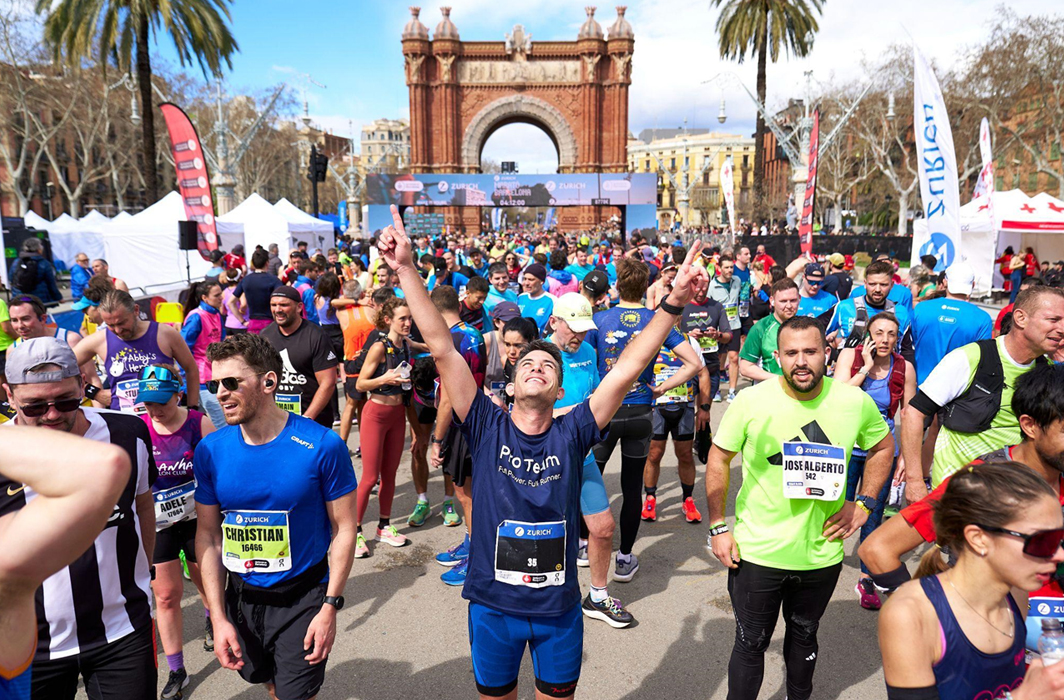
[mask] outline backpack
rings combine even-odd
[[[36,289],[39,279],[39,262],[31,258],[20,257],[16,266],[12,280],[13,286],[21,292],[26,293],[31,293]]]
[[[848,348],[855,348],[863,344],[870,318],[868,311],[865,296],[853,298],[855,309],[855,318],[853,326],[844,346]],[[893,311],[895,304],[892,300],[886,299],[883,311]]]
[[[976,341],[979,351],[979,360],[972,380],[965,392],[942,408],[939,414],[941,424],[952,431],[960,433],[975,433],[984,431],[990,428],[993,420],[1001,408],[1001,399],[1005,382],[1002,364],[994,338]],[[1036,359],[1036,365],[1048,362],[1043,355]]]
[[[895,416],[904,396],[906,373],[906,361],[899,353],[893,352],[893,362],[891,372],[888,381],[888,385],[890,396],[890,403],[888,409],[888,417]],[[864,366],[864,359],[862,355],[863,345],[859,345],[855,350],[855,354],[850,373],[855,373]]]

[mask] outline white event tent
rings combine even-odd
[[[195,251],[181,251],[179,245],[178,222],[187,219],[184,204],[179,192],[171,192],[158,202],[132,217],[117,217],[104,227],[103,237],[107,260],[112,274],[126,281],[134,295],[157,293],[165,286],[173,287],[183,285],[186,279],[186,259],[192,279],[203,277],[212,266]],[[235,244],[243,243],[243,224],[218,221],[219,247],[230,251]]]
[[[242,225],[244,230],[244,239],[245,251],[249,257],[258,244],[267,249],[271,243],[277,243],[282,259],[287,259],[287,252],[295,246],[295,239],[287,219],[266,200],[257,194],[252,194],[235,208],[218,218],[219,222]]]
[[[297,241],[301,240],[308,242],[308,249],[312,254],[315,248],[320,248],[323,253],[329,248],[335,246],[335,237],[333,223],[319,219],[301,210],[284,197],[274,205],[275,210],[282,214],[289,223],[289,231]]]
[[[974,200],[960,208],[964,251],[968,253],[966,226],[973,230],[988,231],[993,238],[994,244],[989,264],[994,274],[994,286],[1000,288],[1003,281],[997,268],[993,261],[999,257],[1006,247],[1011,246],[1017,251],[1031,246],[1040,260],[1054,260],[1064,259],[1064,202],[1044,192],[1029,198],[1022,190],[994,191],[992,208],[985,199]]]

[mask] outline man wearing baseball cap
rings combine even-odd
[[[581,608],[586,616],[604,621],[612,627],[621,628],[630,625],[634,619],[623,607],[619,601],[609,596],[607,590],[609,564],[615,527],[603,481],[593,453],[589,451],[582,468],[580,503],[582,518],[577,561],[578,566],[591,566],[591,589]],[[562,387],[565,393],[555,402],[555,410],[567,410],[583,402],[599,384],[596,350],[590,343],[584,342],[587,332],[597,328],[592,316],[592,306],[585,296],[577,293],[567,293],[557,299],[551,321],[554,333],[547,339],[560,349],[564,368]]]
[[[802,283],[800,287],[800,297],[797,315],[819,318],[826,324],[830,319],[830,314],[838,299],[833,295],[823,291],[822,285],[825,280],[825,273],[820,264],[815,262],[805,265]]]
[[[993,321],[988,313],[968,300],[975,283],[975,272],[971,265],[964,261],[958,261],[946,269],[947,292],[946,297],[924,301],[916,305],[912,325],[917,383],[921,384],[934,367],[952,350],[973,342],[992,337]]]
[[[104,530],[79,558],[43,582],[44,596],[38,609],[38,647],[32,663],[32,698],[72,698],[80,676],[90,676],[97,697],[107,700],[152,697],[157,689],[149,561],[154,548],[155,518],[151,489],[157,474],[148,427],[132,414],[81,407],[85,389],[76,356],[66,343],[53,337],[32,338],[8,351],[5,387],[16,410],[15,424],[45,428],[115,445],[125,451],[133,468]],[[36,495],[28,485],[0,492],[0,515],[20,510]]]
[[[836,297],[840,300],[848,298],[853,285],[852,276],[846,271],[846,258],[841,253],[835,252],[828,257],[829,270],[821,286],[821,290]]]
[[[601,270],[595,270],[586,275],[580,286],[580,292],[590,303],[592,310],[596,312],[608,308],[610,286],[608,274]]]
[[[547,276],[546,268],[541,263],[534,263],[526,268],[521,279],[522,288],[524,293],[519,296],[517,303],[523,316],[530,318],[535,321],[541,334],[552,313],[555,297],[544,290],[544,286]]]

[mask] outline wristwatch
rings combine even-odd
[[[328,604],[333,606],[337,610],[341,610],[344,606],[345,600],[343,596],[324,596],[324,604]]]
[[[699,409],[705,411],[710,411],[713,404],[709,403],[704,403],[699,405]]]
[[[855,499],[855,503],[870,515],[877,506],[877,502],[874,497],[858,495]]]

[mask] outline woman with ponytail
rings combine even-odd
[[[1032,663],[1025,674],[1024,656],[1025,622],[1009,590],[1035,591],[1052,578],[1059,563],[1064,562],[1064,519],[1056,492],[1039,475],[1015,461],[973,465],[953,475],[933,514],[938,546],[925,555],[917,574],[922,577],[900,587],[883,608],[879,623],[879,637],[889,700],[966,700],[978,698],[1014,700],[1049,699],[1064,700],[1064,664],[1045,666],[1039,660]],[[948,571],[940,550],[948,549],[957,561]]]

